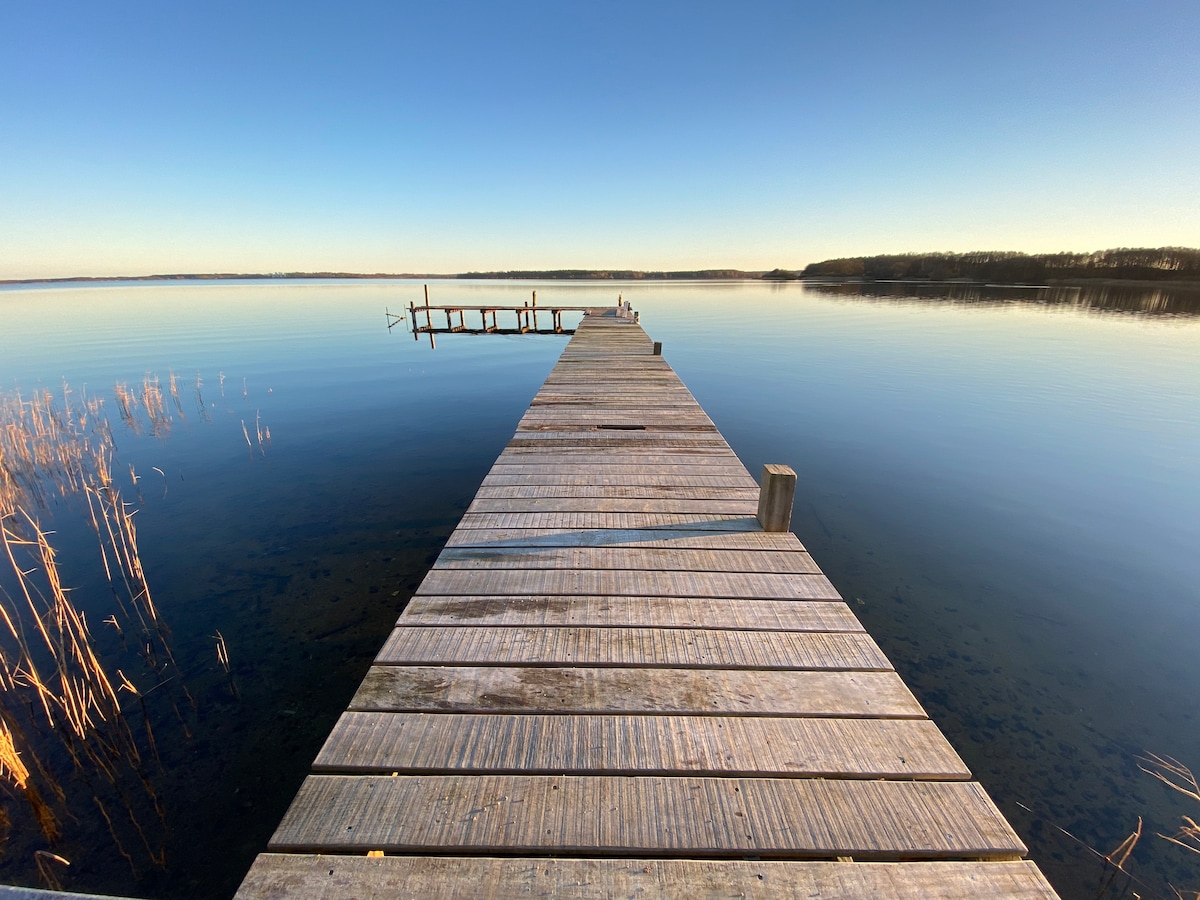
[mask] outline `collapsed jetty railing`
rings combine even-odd
[[[477,305],[435,305],[430,303],[428,287],[425,284],[425,304],[419,307],[411,300],[407,311],[395,314],[385,308],[389,329],[403,321],[409,323],[415,341],[423,334],[429,334],[431,346],[436,347],[434,336],[438,334],[498,334],[505,335],[528,334],[558,334],[573,335],[576,329],[563,327],[563,312],[585,312],[596,307],[558,304],[538,306],[536,290],[532,292],[532,298],[521,306],[497,304]],[[515,313],[515,327],[506,327],[499,324],[497,315]],[[467,313],[478,313],[480,317],[479,328],[467,325]],[[636,317],[619,296],[617,306],[620,314]],[[539,312],[542,313],[542,323],[546,322],[545,313],[551,315],[549,328],[539,324]],[[442,314],[446,319],[446,326],[439,325]],[[434,324],[434,314],[438,316],[439,324]],[[424,313],[424,324],[418,319]]]

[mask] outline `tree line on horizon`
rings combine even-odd
[[[1177,247],[1158,248],[1117,248],[1085,253],[1028,254],[1017,252],[996,251],[915,253],[834,259],[808,264],[798,277],[862,278],[872,280],[939,280],[962,279],[1017,283],[1043,282],[1057,279],[1200,280],[1200,249]]]

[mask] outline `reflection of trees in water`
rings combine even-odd
[[[822,283],[807,282],[804,289],[816,294],[847,299],[882,300],[897,302],[935,302],[984,306],[1025,305],[1074,308],[1101,313],[1123,313],[1153,316],[1200,316],[1200,288],[1148,287],[1126,285],[1048,286],[1025,288],[977,284],[918,283],[908,282],[868,282]]]

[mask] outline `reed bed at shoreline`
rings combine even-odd
[[[135,518],[142,499],[134,466],[128,467],[137,502],[127,502],[113,476],[117,445],[103,398],[75,392],[64,382],[60,397],[48,390],[0,395],[0,788],[25,801],[47,847],[56,845],[90,791],[91,805],[136,877],[141,866],[165,866],[163,829],[144,820],[148,809],[161,827],[165,814],[153,783],[155,767],[161,768],[154,727],[167,713],[190,738],[188,708],[197,706],[172,649],[171,632],[151,592],[141,555]],[[61,577],[56,551],[41,517],[60,515],[73,509],[96,537],[100,567],[110,589],[113,611],[102,623],[115,631],[121,650],[95,638],[84,612]],[[132,434],[167,438],[175,416],[186,419],[179,378],[171,371],[165,391],[157,376],[148,374],[138,383],[116,382],[111,397],[121,424]],[[70,861],[38,846],[33,863],[46,888],[61,888],[56,872]],[[234,700],[239,696],[225,638],[217,632],[217,661]],[[203,421],[210,421],[198,372],[194,396]],[[9,810],[0,804],[0,846],[8,840]],[[269,434],[255,415],[259,454],[264,456]]]

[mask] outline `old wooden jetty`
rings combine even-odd
[[[611,897],[615,896],[1054,897],[1022,843],[794,535],[760,525],[760,489],[638,323],[611,310],[587,314],[328,739],[283,821],[243,882],[238,897]]]
[[[415,341],[423,334],[429,335],[431,346],[436,346],[435,334],[575,334],[574,329],[564,327],[563,312],[586,312],[590,307],[554,304],[538,306],[537,292],[533,290],[531,300],[521,305],[434,305],[430,303],[428,289],[425,285],[425,304],[419,307],[412,301],[405,314],[386,312],[389,330],[401,321],[408,321]],[[508,314],[515,314],[515,320],[512,326],[501,324],[498,314],[503,314],[506,323]],[[478,328],[473,325],[476,314],[480,319]],[[440,324],[442,315],[446,322],[445,327]],[[466,318],[471,314],[471,322]]]

